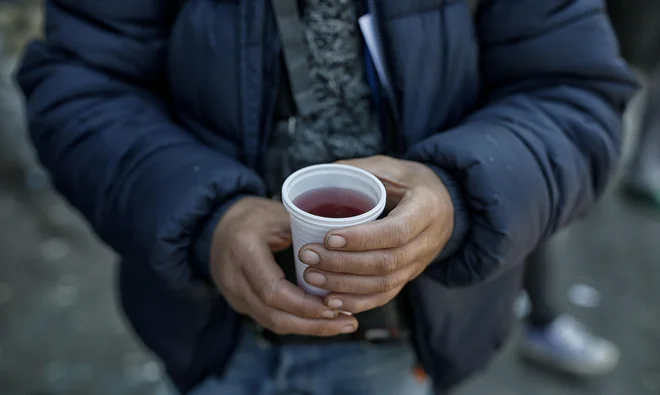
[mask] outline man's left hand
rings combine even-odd
[[[300,260],[310,266],[305,273],[305,279],[311,284],[332,292],[324,298],[329,307],[355,313],[366,311],[383,305],[393,299],[407,283],[419,276],[443,249],[453,232],[454,210],[450,195],[441,180],[432,169],[420,163],[395,159],[383,155],[366,158],[339,162],[361,168],[375,175],[384,183],[387,193],[387,209],[392,209],[384,219],[348,228],[329,231],[323,244],[309,244],[300,249]]]

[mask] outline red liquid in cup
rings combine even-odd
[[[360,215],[369,211],[375,207],[375,203],[370,198],[363,194],[353,190],[341,188],[320,188],[302,194],[293,201],[294,205],[310,214],[327,218],[346,218]]]

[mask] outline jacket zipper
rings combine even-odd
[[[279,59],[281,55],[281,46],[278,40],[269,34],[264,39],[265,43],[272,41],[272,45],[269,49],[269,56],[272,56],[273,66],[269,94],[263,96],[267,101],[267,110],[263,112],[266,118],[262,123],[264,126],[260,143],[257,171],[262,177],[265,177],[267,162],[266,164],[267,153],[274,123],[275,111],[277,104],[277,100],[281,82],[281,63]]]
[[[401,123],[400,120],[399,104],[392,86],[386,87],[381,81],[381,87],[385,94],[390,110],[386,115],[389,119],[388,125],[384,125],[385,130],[384,132],[388,153],[397,156],[402,155],[403,141],[399,132]],[[392,84],[392,80],[387,55],[385,49],[382,31],[382,21],[377,0],[367,0],[368,12],[372,15],[374,30],[374,38],[376,42],[376,46],[381,53],[383,59],[385,76]]]

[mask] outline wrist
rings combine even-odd
[[[463,245],[468,235],[471,223],[470,215],[463,196],[463,192],[459,185],[454,178],[454,177],[444,170],[432,165],[427,165],[440,179],[444,185],[449,196],[451,202],[453,218],[453,227],[448,240],[443,250],[440,254],[437,259],[441,261],[454,255]]]
[[[245,195],[237,195],[219,205],[207,218],[203,223],[193,245],[193,250],[194,260],[193,264],[200,275],[207,281],[211,281],[211,273],[210,269],[211,251],[216,232],[220,226],[220,223],[227,219],[227,215],[232,215],[231,212],[235,205],[242,199],[248,197]]]

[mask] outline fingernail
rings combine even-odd
[[[341,300],[335,299],[330,299],[328,303],[328,307],[335,309],[338,309],[342,307],[343,306],[343,302]]]
[[[344,334],[351,333],[355,331],[356,330],[355,326],[351,325],[347,325],[342,328],[341,328],[340,332]]]
[[[327,244],[328,248],[342,248],[346,245],[346,241],[343,237],[335,235],[328,237]]]
[[[328,310],[321,312],[321,317],[324,318],[329,319],[333,319],[337,317],[337,313],[333,311],[329,310]]]
[[[322,273],[313,271],[312,272],[308,272],[306,276],[306,281],[311,284],[314,285],[320,286],[325,284],[327,280],[325,276]]]
[[[318,254],[311,250],[305,250],[301,255],[300,260],[304,263],[308,265],[315,265],[319,263],[320,261],[320,257]]]

